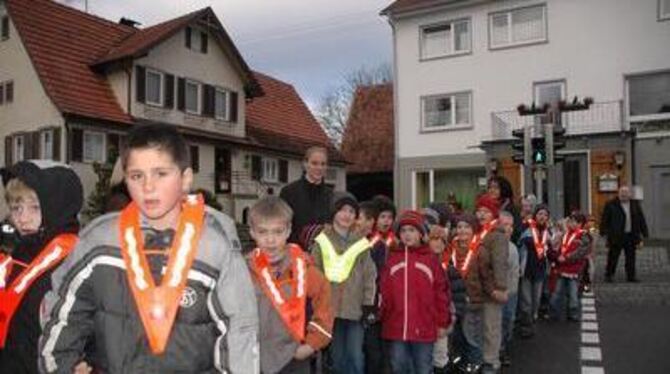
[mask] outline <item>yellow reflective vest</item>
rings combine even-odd
[[[347,248],[342,254],[338,254],[326,234],[322,231],[314,240],[319,244],[321,251],[325,276],[330,282],[339,283],[344,282],[350,275],[357,258],[361,254],[371,247],[371,243],[365,238],[359,240]]]

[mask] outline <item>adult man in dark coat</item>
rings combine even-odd
[[[612,282],[622,248],[625,253],[625,269],[628,282],[639,282],[635,270],[635,252],[637,247],[641,245],[643,236],[648,238],[648,228],[639,201],[631,199],[631,191],[629,186],[623,186],[619,189],[618,197],[613,199],[606,204],[603,213],[601,221],[601,235],[606,238],[608,248],[609,248],[605,278],[607,282]]]

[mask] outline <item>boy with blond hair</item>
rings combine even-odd
[[[186,143],[174,126],[150,125],[134,128],[129,135],[126,148],[121,156],[125,182],[133,201],[119,213],[110,213],[95,220],[82,232],[79,244],[63,265],[52,276],[55,292],[46,307],[51,314],[40,341],[40,368],[43,373],[70,373],[82,356],[87,339],[95,338],[95,355],[89,364],[97,371],[107,373],[194,373],[209,372],[258,373],[257,312],[253,286],[241,252],[233,221],[223,214],[205,206],[202,196],[189,194],[193,177]]]
[[[250,233],[257,246],[249,256],[248,264],[253,276],[257,299],[260,322],[259,331],[261,370],[263,374],[285,373],[310,374],[310,362],[308,358],[328,344],[331,339],[333,317],[330,302],[330,285],[320,271],[314,267],[308,257],[298,245],[287,243],[291,230],[292,210],[281,198],[269,196],[258,201],[250,210]]]

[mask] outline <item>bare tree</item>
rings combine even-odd
[[[318,106],[316,116],[326,133],[334,144],[339,148],[343,137],[353,97],[358,87],[389,83],[392,81],[392,69],[389,63],[384,63],[373,67],[363,66],[345,75],[341,84],[328,91],[321,99]]]

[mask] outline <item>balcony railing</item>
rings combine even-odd
[[[621,101],[609,101],[605,102],[597,102],[590,105],[589,109],[577,111],[565,112],[561,112],[561,123],[566,129],[566,135],[579,135],[623,131],[628,130],[628,126],[624,118],[623,111],[623,106]],[[529,126],[549,123],[551,117],[547,114],[530,115],[520,116],[517,110],[492,112],[492,141],[499,140],[511,139],[513,130],[519,129]]]

